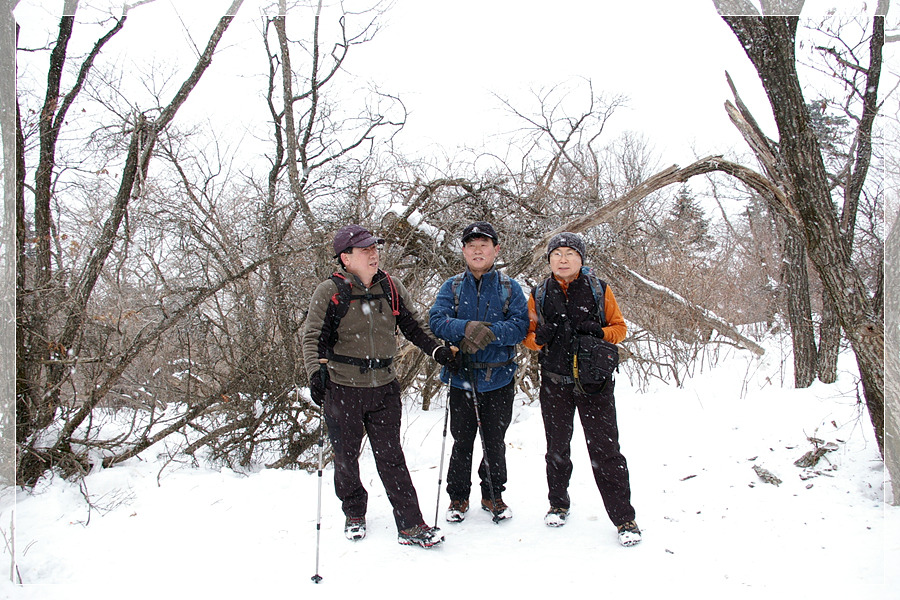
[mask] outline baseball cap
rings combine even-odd
[[[465,244],[471,237],[482,236],[492,239],[495,244],[499,242],[499,238],[491,224],[487,222],[479,221],[469,225],[463,230],[462,237],[462,243]]]
[[[375,238],[370,231],[357,224],[343,226],[335,235],[333,245],[335,259],[349,248],[363,248],[371,246],[375,244],[383,244],[384,240],[380,238]]]

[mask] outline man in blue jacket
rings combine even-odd
[[[441,381],[450,384],[449,404],[451,433],[454,441],[447,476],[447,491],[451,501],[446,517],[449,522],[462,522],[468,509],[472,478],[473,449],[480,419],[483,455],[478,471],[481,482],[481,508],[492,513],[495,521],[512,518],[512,512],[502,499],[507,477],[505,450],[505,433],[511,421],[515,391],[516,345],[526,337],[529,323],[526,299],[518,282],[493,267],[500,251],[499,239],[493,227],[488,222],[475,222],[465,228],[462,235],[462,251],[468,269],[444,282],[429,313],[429,327],[436,336],[457,345],[463,353],[462,368],[454,374],[447,368],[442,368]]]

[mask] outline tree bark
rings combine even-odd
[[[820,381],[827,384],[835,383],[837,376],[837,363],[840,350],[841,328],[836,308],[830,296],[823,290],[822,297],[822,312],[819,330],[819,339],[816,372]]]
[[[795,388],[808,388],[815,379],[817,364],[817,352],[815,338],[815,328],[813,323],[809,292],[809,279],[804,241],[801,233],[789,227],[786,232],[784,243],[783,283],[787,290],[788,310],[792,340]]]

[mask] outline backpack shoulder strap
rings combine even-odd
[[[352,293],[350,284],[343,274],[335,272],[330,278],[334,283],[337,289],[328,303],[322,329],[322,335],[320,339],[318,350],[321,358],[330,358],[331,351],[338,339],[337,331],[341,321],[348,311]]]
[[[547,293],[547,287],[549,283],[549,278],[543,281],[534,291],[535,307],[538,318],[538,325],[543,324],[544,320],[544,305]]]
[[[597,306],[597,312],[599,319],[599,321],[603,327],[607,327],[608,323],[605,316],[605,295],[607,286],[606,282],[598,278],[599,286],[599,293],[595,295],[595,299]]]
[[[596,308],[596,313],[599,321],[604,328],[608,325],[605,315],[605,294],[607,285],[605,281],[601,280],[594,272],[592,268],[588,267],[582,267],[582,274],[586,276],[590,284],[593,296],[595,300]]]
[[[332,274],[331,279],[335,284],[337,288],[337,292],[331,297],[332,310],[333,329],[336,330],[340,321],[346,314],[348,310],[352,292],[351,285],[341,273],[336,272]]]
[[[458,315],[458,309],[460,297],[460,287],[464,278],[465,273],[461,273],[454,275],[451,279],[451,289],[453,296],[453,310],[454,316]]]
[[[332,297],[330,303],[331,329],[336,333],[341,320],[348,312],[352,299],[386,297],[391,307],[392,315],[396,318],[400,313],[400,298],[392,278],[386,272],[382,272],[384,276],[380,281],[382,291],[382,295],[362,295],[354,296],[352,292],[352,285],[342,273],[334,272],[331,277],[337,288],[337,292]]]
[[[511,278],[506,273],[498,271],[499,279],[501,286],[501,297],[504,301],[502,309],[504,317],[508,314],[508,312],[512,297],[512,287]]]
[[[384,272],[384,277],[381,281],[382,288],[390,304],[393,316],[396,317],[400,315],[399,306],[400,308],[400,298],[392,278],[387,272]]]

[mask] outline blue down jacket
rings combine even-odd
[[[515,363],[516,345],[525,338],[529,324],[527,300],[519,284],[509,277],[509,286],[502,285],[500,272],[493,269],[483,275],[480,281],[467,269],[457,287],[458,305],[455,311],[454,277],[444,282],[429,313],[429,326],[433,334],[458,346],[464,335],[466,323],[473,320],[491,323],[491,330],[497,338],[484,349],[472,355],[463,355],[464,366],[475,364],[476,392],[486,392],[501,388],[512,381],[517,367]],[[441,372],[441,381],[463,389],[469,388],[468,374],[464,371],[452,376],[445,366]],[[489,367],[485,365],[508,363],[503,366]],[[509,303],[505,315],[503,309],[508,297]]]

